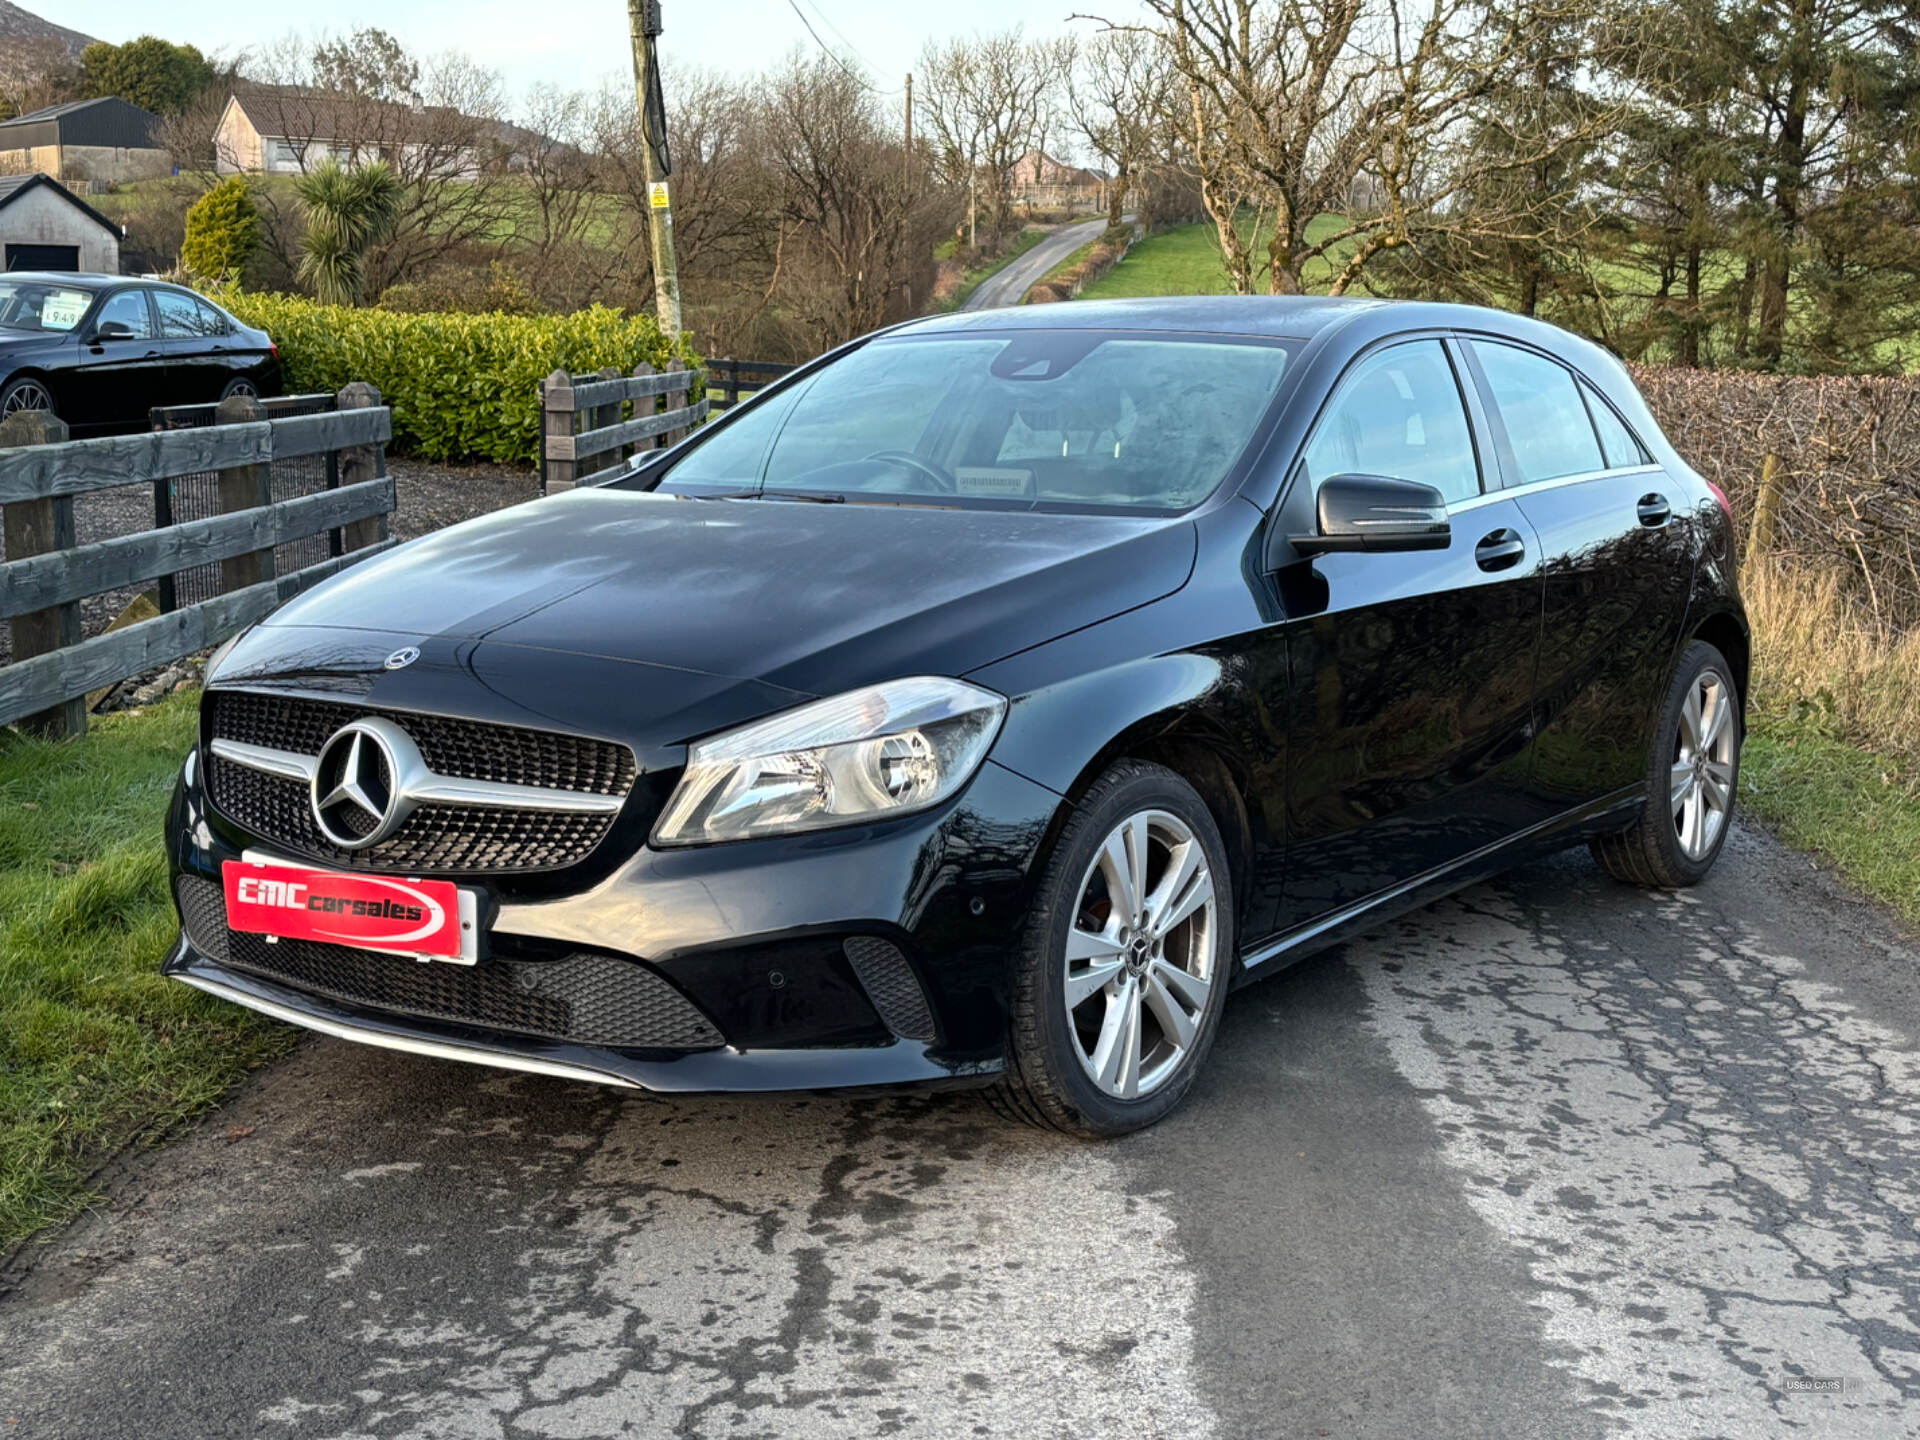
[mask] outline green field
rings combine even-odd
[[[1231,293],[1213,224],[1178,225],[1139,240],[1113,271],[1083,291],[1081,299],[1135,298],[1168,295]],[[1324,291],[1348,252],[1344,246],[1335,250],[1332,258],[1317,261],[1306,271],[1305,280],[1308,291]],[[1342,217],[1330,215],[1318,217],[1308,228],[1308,239],[1313,242],[1344,226]],[[1255,233],[1253,217],[1242,219],[1240,230],[1255,250],[1256,263],[1263,259],[1267,232]],[[1264,278],[1256,275],[1256,287],[1264,287]]]
[[[171,1124],[216,1102],[249,1069],[285,1051],[292,1032],[159,975],[157,967],[178,934],[160,841],[163,814],[183,757],[195,740],[197,695],[187,695],[158,706],[99,718],[84,739],[59,744],[31,741],[0,728],[0,1256],[41,1227],[64,1220],[88,1202],[97,1166],[129,1142],[157,1137]]]

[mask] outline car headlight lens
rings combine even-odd
[[[827,828],[906,814],[938,804],[963,786],[982,762],[1005,713],[1007,701],[998,694],[946,677],[919,677],[896,680],[819,701],[693,744],[685,774],[653,831],[656,846],[708,843]]]

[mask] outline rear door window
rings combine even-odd
[[[1473,348],[1502,421],[1518,471],[1513,483],[1524,484],[1598,471],[1609,468],[1574,375],[1558,363],[1509,345],[1474,339]]]
[[[1480,494],[1481,482],[1468,419],[1453,368],[1441,343],[1432,339],[1396,344],[1365,357],[1344,380],[1302,458],[1309,480],[1316,490],[1322,481],[1339,474],[1375,475],[1426,484],[1438,489],[1450,504]]]

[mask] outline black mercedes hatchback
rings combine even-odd
[[[1705,876],[1726,838],[1735,793],[1749,652],[1724,499],[1675,453],[1618,362],[1546,324],[1473,308],[1352,301],[1220,298],[1068,305],[926,318],[863,339],[809,365],[689,439],[602,483],[453,527],[366,562],[289,604],[217,656],[166,831],[184,933],[166,971],[213,994],[336,1036],[449,1058],[662,1091],[780,1090],[902,1084],[984,1085],[1006,1113],[1084,1134],[1116,1135],[1165,1116],[1194,1082],[1231,988],[1509,865],[1582,842],[1622,881],[1683,887]]]

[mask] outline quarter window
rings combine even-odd
[[[1477,341],[1473,345],[1505,428],[1519,473],[1515,482],[1523,484],[1602,470],[1608,467],[1573,374],[1555,362],[1508,345]]]
[[[174,291],[156,290],[153,295],[160,314],[162,338],[171,339],[201,338],[222,332],[214,325],[215,313],[199,303],[193,296]]]
[[[1376,475],[1433,485],[1450,503],[1466,499],[1481,492],[1477,461],[1465,408],[1451,364],[1440,342],[1422,339],[1393,346],[1365,358],[1346,379],[1302,457],[1309,481],[1314,486],[1339,473]]]
[[[1580,388],[1595,426],[1608,468],[1630,467],[1649,463],[1648,455],[1611,407],[1593,388],[1583,383]]]

